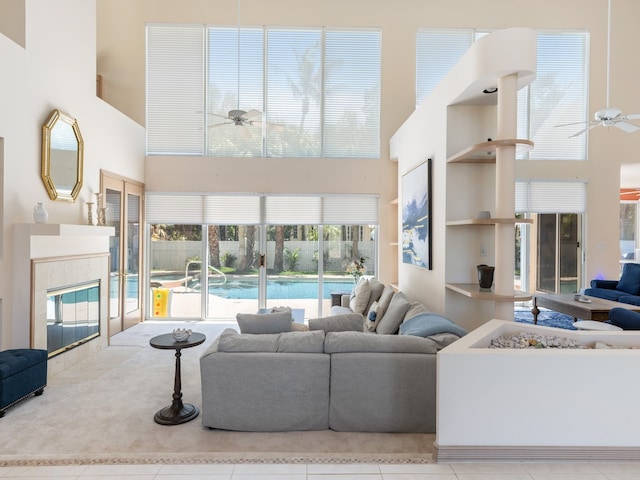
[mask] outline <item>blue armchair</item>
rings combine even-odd
[[[616,307],[616,308],[611,309],[609,316],[610,323],[623,329],[624,330],[640,330],[640,312],[632,311],[624,308],[620,308]]]

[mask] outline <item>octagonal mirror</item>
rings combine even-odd
[[[79,127],[76,119],[56,109],[51,114],[48,120],[43,126],[41,176],[49,196],[53,200],[63,200],[72,202],[76,200],[83,183],[83,142]]]

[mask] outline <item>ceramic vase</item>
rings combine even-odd
[[[48,219],[48,213],[42,202],[38,202],[34,208],[33,214],[33,218],[35,223],[47,223]]]
[[[493,280],[495,267],[484,264],[479,264],[481,265],[477,265],[477,270],[479,285],[481,289],[486,290],[490,290],[493,283]]]

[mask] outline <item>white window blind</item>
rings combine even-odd
[[[215,27],[202,25],[148,24],[147,32],[147,153],[179,155],[301,157],[380,158],[380,91],[381,29],[337,29],[269,27]],[[253,118],[254,126],[239,127],[226,117],[230,110],[257,110],[263,114]]]
[[[322,29],[268,28],[267,33],[267,121],[286,127],[282,131],[274,132],[267,137],[267,157],[318,157],[321,153],[322,93]]]
[[[146,193],[146,223],[181,224],[207,224],[224,225],[247,224],[274,224],[279,225],[306,224],[357,225],[378,223],[378,197],[373,195],[298,195],[294,196],[272,195],[179,194]],[[263,212],[261,206],[263,199],[265,207]]]
[[[201,25],[181,25],[179,29],[172,25],[149,24],[146,30],[146,68],[146,96],[147,100],[146,113],[147,151],[150,155],[159,154],[202,155],[204,142],[203,119],[204,97],[204,33]]]
[[[314,196],[295,196],[291,197],[281,196],[268,196],[266,199],[266,223],[274,225],[292,224],[309,225],[321,224],[322,206],[322,197]]]
[[[324,155],[330,157],[367,158],[378,158],[380,150],[380,75],[381,53],[381,31],[365,31],[327,30],[325,42],[324,107]]]
[[[518,91],[518,122],[517,129],[519,138],[532,139],[535,145],[534,149],[517,157],[541,160],[582,160],[586,158],[586,134],[572,139],[568,137],[580,129],[580,125],[572,127],[554,127],[556,125],[587,120],[589,33],[581,31],[539,31],[537,35],[537,76],[531,85]],[[420,29],[417,34],[416,47],[416,106],[425,98],[459,60],[473,42],[485,34],[472,29]]]
[[[263,28],[234,27],[207,28],[207,80],[206,84],[207,102],[207,156],[260,156],[262,149],[262,130],[261,126],[235,127],[226,117],[229,111],[238,109],[243,111],[256,110],[262,112],[264,108],[263,59]],[[261,122],[263,117],[259,116],[255,120]]]
[[[468,29],[419,29],[417,33],[416,46],[416,107],[422,102],[466,52],[474,40],[474,30]]]
[[[519,213],[582,213],[586,211],[586,184],[582,182],[554,182],[533,181],[529,182],[516,182],[516,186],[515,211]]]

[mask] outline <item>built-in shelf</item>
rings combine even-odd
[[[493,289],[489,291],[481,290],[477,284],[446,283],[446,288],[471,298],[482,300],[512,302],[527,301],[532,299],[532,295],[526,292],[514,290],[513,295],[499,295],[494,292]]]
[[[399,202],[397,197],[392,200],[391,200],[390,204],[393,205],[397,205]]]
[[[504,147],[515,146],[517,153],[531,150],[535,144],[532,141],[524,139],[505,139],[501,140],[495,140],[479,143],[471,146],[447,158],[447,163],[495,163],[496,159],[496,150],[500,147]]]
[[[391,246],[397,247],[399,244],[398,242],[391,242],[390,245]]]
[[[30,235],[41,236],[115,236],[115,227],[111,226],[84,225],[72,224],[32,223],[34,224],[24,224],[26,227]]]
[[[445,223],[449,226],[462,225],[484,225],[507,224],[532,224],[534,220],[530,219],[510,218],[487,218],[479,219],[468,219],[448,221]]]

